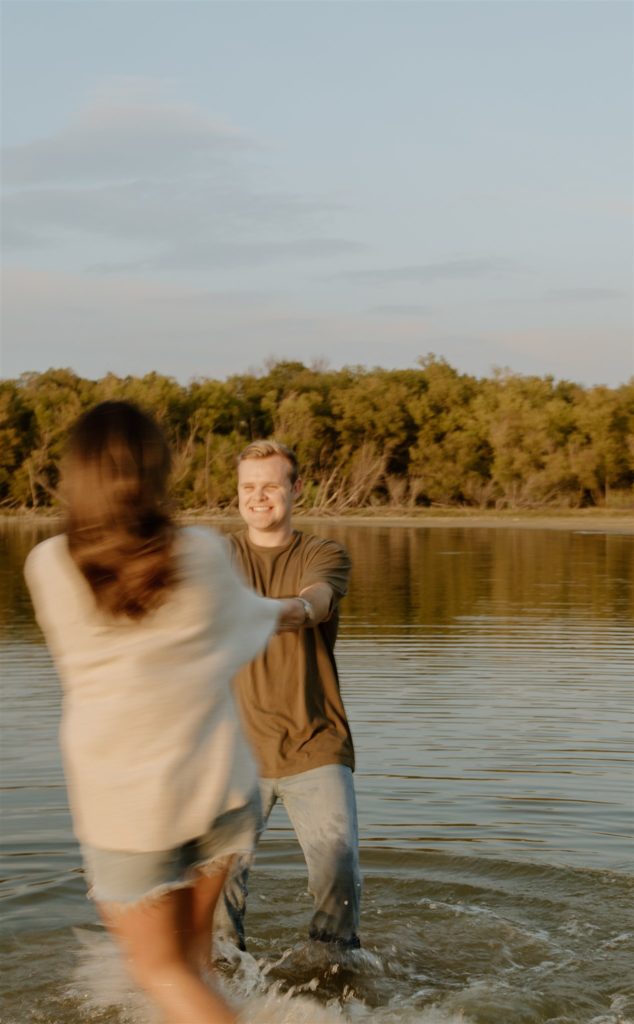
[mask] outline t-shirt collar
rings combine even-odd
[[[268,553],[273,554],[278,554],[289,548],[297,539],[300,535],[300,531],[293,529],[290,537],[284,544],[276,546],[260,545],[255,544],[249,537],[248,531],[246,531],[246,541],[248,546],[258,552],[258,554],[265,555]]]

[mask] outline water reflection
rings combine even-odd
[[[633,610],[634,536],[515,529],[359,527],[317,524],[314,531],[341,540],[351,553],[355,572],[343,622],[338,658],[359,754],[358,783],[368,844],[439,846],[464,850],[476,843],[480,853],[504,852],[556,862],[632,867],[632,794],[634,787],[631,722],[634,651]]]
[[[614,618],[634,622],[634,535],[578,531],[444,527],[403,527],[298,521],[302,530],[338,540],[348,548],[353,561],[352,585],[344,609],[348,624],[369,624],[384,629],[393,624],[406,629],[417,624],[450,622],[484,613],[489,617],[498,613],[501,627],[507,614],[530,613],[547,616],[554,610],[566,617]],[[14,626],[16,610],[29,612],[20,570],[32,545],[60,528],[56,521],[10,520],[0,521],[0,626],[6,623],[9,612]],[[216,525],[225,532],[237,529],[240,523],[221,519]]]
[[[634,536],[545,530],[444,527],[421,528],[311,524],[310,531],[339,540],[350,552],[354,567],[353,583],[346,607],[349,621],[376,625],[442,623],[484,612],[489,616],[531,612],[547,615],[555,608],[570,618],[580,614],[600,619],[610,617],[634,619]]]

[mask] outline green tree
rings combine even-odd
[[[444,360],[430,355],[420,360],[421,370],[421,382],[419,394],[409,406],[416,430],[416,441],[410,451],[410,467],[411,487],[418,500],[441,503],[470,503],[485,504],[490,496],[490,470],[492,453],[487,435],[487,418],[475,413],[474,405],[478,395],[478,382],[472,377],[459,373]]]
[[[93,382],[82,379],[68,369],[52,369],[40,374],[24,374],[19,381],[20,395],[25,405],[31,409],[34,419],[33,441],[30,450],[22,465],[22,475],[28,479],[29,495],[28,504],[34,507],[46,507],[56,502],[59,477],[59,466],[70,427],[81,413],[93,403],[94,389]]]
[[[30,453],[35,445],[37,426],[34,412],[25,401],[15,381],[2,381],[0,385],[0,452],[2,452],[0,470],[0,503],[9,506],[23,506],[31,503],[34,496],[26,467]]]

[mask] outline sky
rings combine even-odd
[[[2,0],[2,376],[12,378],[24,372],[67,366],[82,376],[166,374],[182,381],[257,371],[281,358],[322,366],[413,367],[430,352],[464,372],[486,377],[498,366],[520,373],[617,386],[633,375],[633,5],[619,0],[87,0]]]

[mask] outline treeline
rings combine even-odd
[[[48,508],[56,505],[60,460],[69,426],[83,410],[104,399],[126,398],[151,411],[162,423],[175,452],[174,491],[180,509],[228,509],[235,505],[235,458],[243,446],[255,438],[273,436],[296,449],[304,471],[304,508],[333,514],[364,507],[469,506],[480,508],[516,508],[605,506],[615,508],[634,507],[634,379],[618,388],[584,386],[565,381],[501,372],[483,380],[458,372],[442,359],[428,355],[412,370],[348,367],[338,371],[309,368],[297,361],[276,362],[265,373],[236,375],[224,381],[197,379],[186,386],[153,372],[141,378],[108,375],[97,381],[83,379],[66,369],[24,374],[19,379],[0,382],[0,503],[5,509]]]

